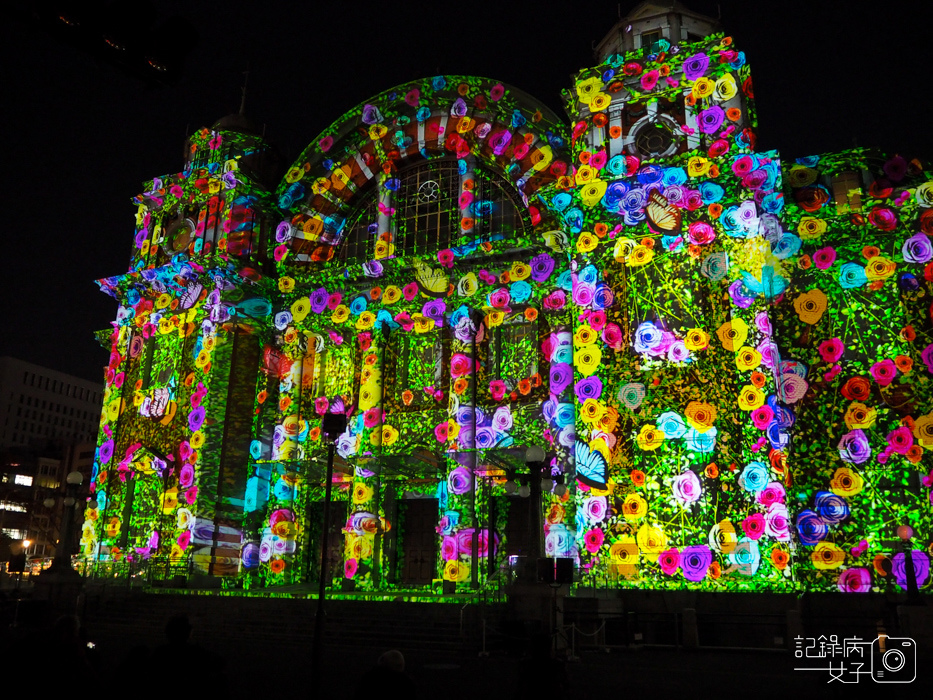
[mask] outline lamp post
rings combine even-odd
[[[69,572],[74,573],[71,560],[72,552],[73,527],[77,492],[83,481],[83,475],[77,471],[72,471],[66,477],[65,497],[63,498],[62,523],[55,554],[52,564],[48,570],[51,573],[63,573],[70,576]],[[44,503],[47,507],[53,499],[49,498]]]
[[[335,414],[329,413],[324,415],[322,422],[322,431],[328,439],[328,455],[325,488],[325,496],[321,540],[321,552],[320,575],[317,607],[316,611],[312,653],[312,672],[315,683],[320,689],[321,685],[322,663],[322,645],[325,614],[324,606],[328,573],[328,544],[330,525],[330,510],[332,490],[333,466],[336,439],[347,429],[347,418],[345,414]]]
[[[535,444],[527,448],[524,457],[529,470],[529,486],[522,485],[521,489],[527,489],[532,499],[531,506],[531,516],[533,520],[531,524],[531,558],[537,568],[537,560],[542,556],[542,526],[541,517],[542,473],[546,465],[546,454],[542,448]]]
[[[83,475],[76,470],[66,475],[66,485],[63,500],[62,523],[55,555],[51,566],[40,574],[35,583],[39,599],[49,599],[54,606],[69,614],[75,611],[77,597],[83,584],[82,576],[73,569],[71,559],[73,547],[73,538],[76,498],[79,488],[83,481]]]
[[[17,590],[21,587],[23,577],[25,572],[28,559],[27,551],[32,543],[30,539],[23,539],[21,543],[22,550],[17,563],[17,568],[19,568],[19,575],[17,581]]]

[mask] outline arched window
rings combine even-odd
[[[465,159],[441,159],[415,164],[400,170],[395,176],[380,183],[373,182],[347,220],[337,257],[345,263],[359,263],[391,257],[432,256],[441,250],[452,248],[466,256],[485,242],[511,239],[524,230],[523,205],[511,186],[499,176],[484,170]]]

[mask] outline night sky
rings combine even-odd
[[[215,3],[102,3],[124,8],[94,21],[122,30],[130,47],[149,37],[184,60],[180,74],[168,86],[154,83],[108,59],[103,51],[63,37],[50,25],[21,14],[2,23],[5,142],[2,175],[6,217],[2,225],[7,268],[2,277],[3,325],[0,352],[99,382],[108,354],[97,345],[91,332],[109,326],[117,311],[115,301],[98,291],[92,280],[126,271],[133,235],[135,209],[131,202],[144,180],[181,170],[185,135],[238,109],[244,69],[250,69],[246,111],[290,164],[314,137],[346,110],[399,83],[436,74],[471,74],[495,78],[530,93],[563,115],[560,93],[578,70],[595,64],[592,47],[618,20],[616,2],[570,2],[420,3],[333,3],[322,10],[316,4],[235,1]],[[933,135],[929,126],[930,97],[928,36],[933,10],[919,0],[879,4],[873,12],[860,15],[851,2],[740,2],[686,2],[689,8],[715,16],[720,5],[723,24],[752,66],[759,117],[759,146],[779,149],[785,159],[861,145],[925,160],[933,155]],[[621,3],[625,13],[637,3]]]

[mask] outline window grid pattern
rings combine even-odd
[[[375,187],[369,190],[363,202],[349,218],[338,257],[342,262],[360,264],[375,259],[375,245],[380,236],[391,237],[395,256],[432,256],[442,249],[463,247],[467,251],[483,242],[512,239],[524,229],[521,204],[500,178],[477,169],[473,173],[461,175],[458,160],[449,160],[420,164],[399,173],[396,190],[387,192],[389,201],[382,206],[392,214],[389,231],[379,231],[379,192]]]
[[[396,251],[406,256],[428,254],[450,247],[450,241],[458,235],[460,226],[460,175],[456,162],[445,162],[436,165],[418,168],[401,175],[396,200]]]

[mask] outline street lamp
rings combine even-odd
[[[520,495],[524,492],[532,497],[531,508],[531,516],[533,520],[531,524],[531,559],[537,566],[537,559],[542,555],[542,514],[541,510],[542,474],[546,466],[546,453],[542,448],[536,445],[531,445],[526,449],[524,458],[530,472],[529,479],[530,483],[521,487],[519,491]]]
[[[922,602],[920,598],[915,567],[913,560],[912,553],[911,538],[913,534],[912,528],[907,525],[902,525],[897,528],[897,534],[901,541],[902,549],[905,559],[905,570],[907,593],[907,605],[921,605]]]
[[[563,475],[560,475],[554,487],[553,492],[557,497],[562,499],[566,495],[568,488],[563,479]]]
[[[25,565],[27,560],[29,547],[34,543],[29,539],[22,539],[22,551],[24,559],[24,572],[25,570]],[[21,579],[23,574],[21,572],[20,579]]]
[[[328,538],[330,526],[330,513],[333,473],[333,464],[335,452],[335,443],[339,436],[347,430],[347,416],[343,414],[328,413],[323,416],[322,423],[322,431],[328,439],[328,455],[325,488],[325,496],[321,540],[321,559],[319,588],[312,649],[312,666],[313,676],[320,687],[322,668],[322,651],[323,629],[325,612],[324,607],[326,591],[326,581],[328,574]]]
[[[73,471],[66,476],[66,483],[62,503],[62,519],[58,542],[51,566],[40,574],[35,581],[37,598],[49,600],[53,607],[70,614],[75,611],[78,594],[83,584],[82,576],[72,568],[73,537],[76,502],[76,497],[83,480],[81,472]],[[55,499],[46,499],[45,505],[51,500],[53,506]]]
[[[63,500],[62,524],[54,559],[48,571],[56,573],[73,571],[71,559],[72,551],[72,536],[76,498],[76,494],[83,481],[83,474],[78,471],[72,471],[66,477],[66,483],[65,496]],[[48,497],[43,504],[49,507],[54,506],[54,499]]]

